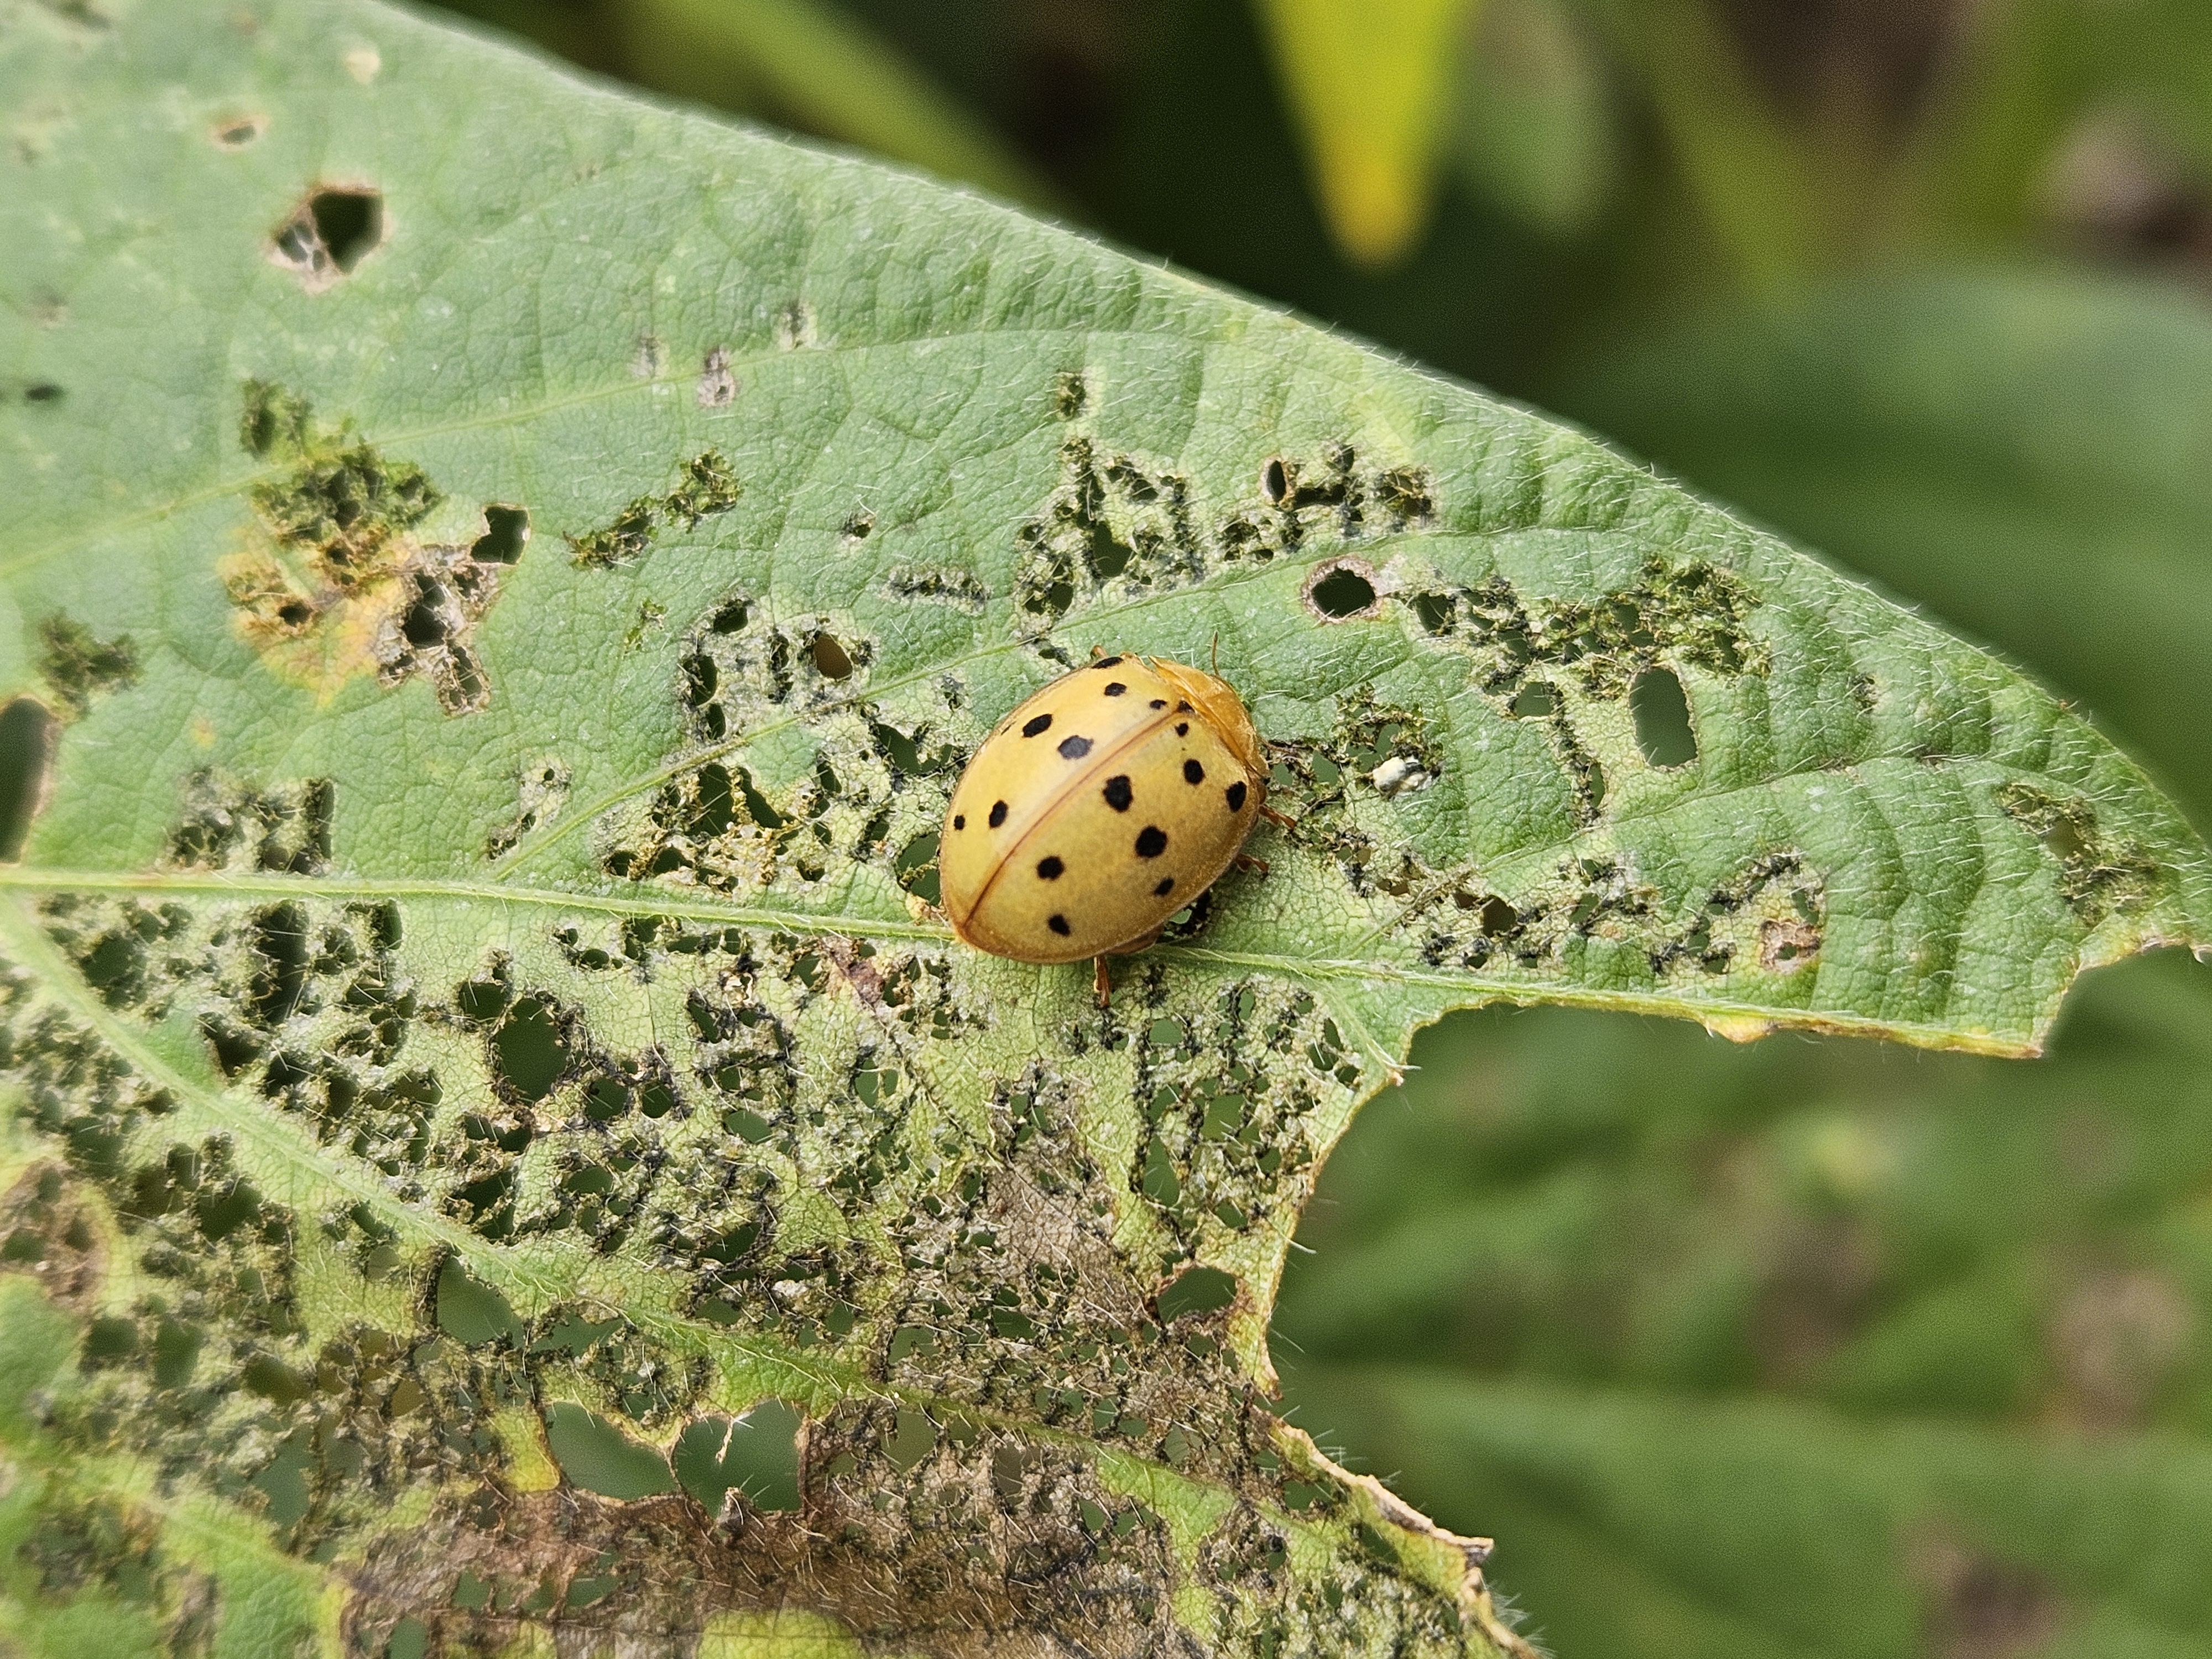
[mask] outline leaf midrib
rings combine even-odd
[[[751,927],[912,943],[955,944],[948,927],[888,917],[730,904],[690,899],[636,898],[408,878],[306,877],[272,872],[230,875],[185,872],[78,872],[33,866],[0,866],[0,892],[93,891],[170,893],[278,900],[442,900],[634,916],[675,916],[715,925]],[[1492,1001],[1553,1004],[1647,1013],[1698,1021],[1723,1018],[1755,1019],[1773,1025],[1901,1040],[1920,1046],[2014,1056],[2039,1052],[2035,1044],[1935,1023],[1896,1021],[1811,1009],[1781,1009],[1768,1004],[1646,992],[1585,989],[1557,979],[1445,973],[1371,959],[1226,950],[1188,943],[1161,943],[1146,953],[1158,959],[1278,975],[1320,989],[1388,983],[1444,990],[1469,998],[1468,1006]],[[1387,1070],[1401,1069],[1378,1040],[1368,1045]],[[46,959],[76,983],[77,977],[49,947]],[[99,1004],[77,1000],[81,1011],[106,1012]]]

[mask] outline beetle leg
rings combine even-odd
[[[1286,830],[1295,830],[1298,821],[1273,808],[1262,804],[1259,810],[1261,816],[1278,828]]]
[[[1267,861],[1253,855],[1239,853],[1233,861],[1236,868],[1242,872],[1255,872],[1264,877],[1270,872],[1271,867]]]
[[[1107,957],[1103,954],[1094,957],[1094,987],[1097,1006],[1102,1009],[1109,1008],[1111,998],[1111,983]]]

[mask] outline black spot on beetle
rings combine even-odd
[[[1007,815],[1007,804],[1002,799],[994,804],[988,817],[988,826],[994,829],[1000,827],[1004,823]]]
[[[1202,765],[1196,758],[1187,758],[1183,764],[1182,771],[1187,783],[1194,786],[1203,783],[1206,775]]]
[[[1064,873],[1065,866],[1061,859],[1055,855],[1048,855],[1039,862],[1036,867],[1036,874],[1041,879],[1055,880]]]
[[[1026,723],[1022,729],[1022,735],[1025,738],[1031,738],[1040,734],[1050,727],[1053,722],[1053,716],[1049,712],[1034,717]]]
[[[1085,736],[1073,735],[1061,741],[1058,746],[1058,751],[1063,758],[1073,761],[1084,758],[1092,749],[1092,740]]]
[[[1176,878],[1170,876],[1162,879],[1153,889],[1154,896],[1166,896],[1173,889],[1176,884]]]
[[[1241,780],[1228,787],[1225,793],[1228,805],[1232,813],[1241,811],[1244,806],[1248,793],[1246,782]]]
[[[1187,701],[1179,701],[1176,707],[1176,712],[1179,714],[1188,714],[1193,712],[1193,706]]]
[[[1124,659],[1119,654],[1098,659],[1091,665],[1094,668],[1100,670],[1109,670],[1119,665]]]
[[[1163,709],[1167,706],[1164,699],[1157,698],[1150,701],[1150,708],[1155,710]]]
[[[1071,933],[1070,926],[1066,917],[1060,914],[1055,913],[1048,918],[1048,926],[1054,933],[1065,937]]]
[[[1126,694],[1127,688],[1124,684],[1117,681],[1109,683],[1104,689],[1104,695],[1110,697],[1117,697]]]
[[[1147,826],[1135,840],[1135,851],[1138,856],[1146,859],[1156,858],[1165,851],[1168,842],[1166,833],[1157,826]]]
[[[953,829],[957,831],[964,830],[965,823],[964,815],[956,815],[953,821]]]
[[[1127,775],[1118,775],[1107,781],[1103,791],[1105,800],[1116,811],[1128,811],[1133,800],[1133,791],[1131,780]]]
[[[1178,722],[1175,729],[1177,736],[1188,736],[1190,724],[1187,721]]]

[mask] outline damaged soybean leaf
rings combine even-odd
[[[1273,1413],[1264,1334],[1284,1251],[1322,1159],[1425,1020],[1499,998],[1674,1012],[1741,1036],[1783,1024],[2011,1054],[2032,1050],[2081,966],[2212,935],[2212,870],[2181,819],[2087,723],[1997,662],[1567,432],[1172,275],[916,180],[621,100],[371,3],[305,3],[246,27],[228,0],[191,0],[88,25],[54,9],[24,13],[0,58],[0,100],[59,112],[39,152],[0,155],[8,349],[53,397],[3,409],[10,729],[0,950],[9,1114],[0,1134],[0,1632],[36,1647],[391,1655],[641,1646],[709,1655],[805,1641],[827,1652],[1478,1653],[1515,1644],[1482,1588],[1485,1553],[1335,1468]],[[1037,969],[961,950],[928,902],[949,792],[998,717],[1095,647],[1215,660],[1272,740],[1270,798],[1294,819],[1116,975],[1103,1012],[1082,968]],[[275,257],[301,203],[335,192],[379,203],[374,248],[311,284]]]

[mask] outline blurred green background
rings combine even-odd
[[[2109,726],[2212,830],[2212,3],[2187,0],[466,0],[456,8],[605,73],[966,179],[1583,422],[2021,660]],[[1499,1536],[1493,1579],[1565,1657],[2212,1655],[2212,969],[2168,955],[2093,975],[2044,1061],[2003,1063],[1784,1036],[1738,1049],[1690,1027],[1556,1011],[1463,1015],[1423,1036],[1412,1082],[1370,1105],[1328,1170],[1283,1290],[1277,1354],[1297,1418],[1456,1528]]]

